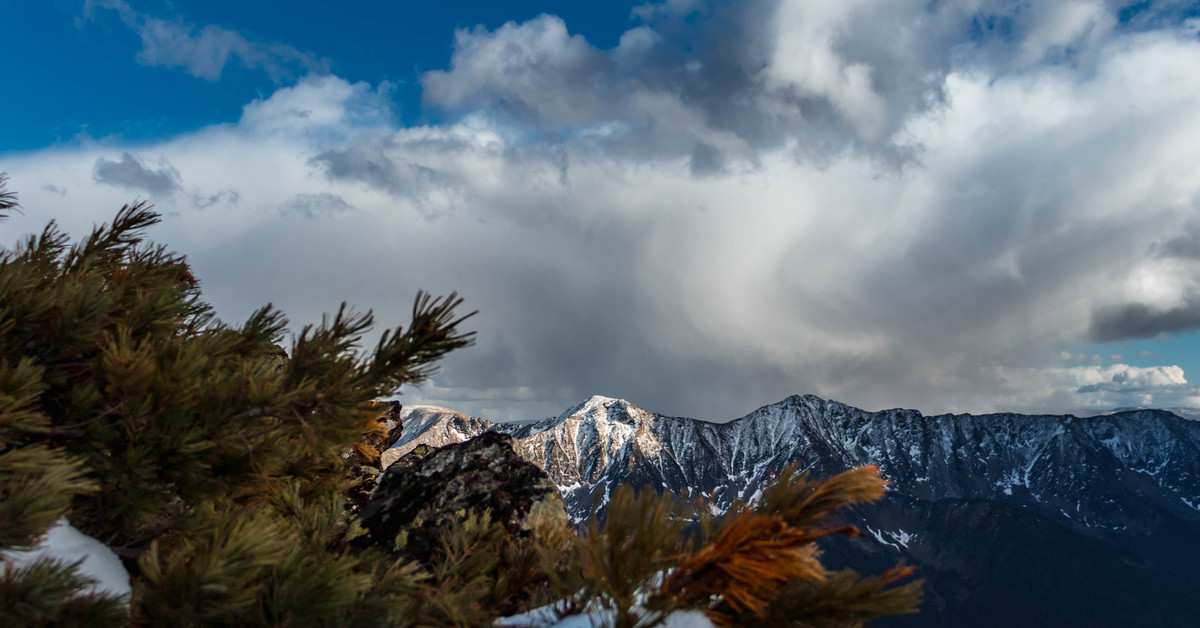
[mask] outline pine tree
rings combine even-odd
[[[128,600],[91,592],[72,565],[42,560],[18,569],[6,562],[0,575],[0,625],[137,626],[474,626],[490,624],[498,615],[552,603],[559,614],[609,608],[618,625],[653,625],[677,609],[699,609],[719,624],[844,625],[915,608],[920,583],[892,586],[908,572],[900,568],[873,579],[822,570],[814,543],[828,534],[854,534],[852,527],[822,527],[831,511],[882,496],[884,482],[869,468],[817,484],[786,470],[753,505],[740,503],[719,518],[681,498],[618,490],[605,519],[578,534],[563,528],[535,530],[530,541],[516,542],[484,512],[469,512],[440,534],[437,555],[425,565],[397,560],[382,551],[346,542],[356,534],[354,515],[371,478],[364,465],[378,464],[379,412],[371,402],[429,378],[439,357],[471,343],[456,294],[440,299],[418,292],[407,327],[385,332],[369,352],[359,346],[374,317],[343,306],[319,325],[303,327],[283,350],[287,319],[268,304],[236,327],[216,319],[184,257],[143,241],[143,231],[160,219],[146,204],[125,205],[113,220],[74,245],[53,223],[10,250],[0,250],[0,550],[29,549],[61,518],[114,550],[129,571],[134,591]],[[0,175],[0,219],[18,207]]]
[[[387,605],[408,588],[419,588],[420,576],[379,556],[342,551],[347,455],[362,436],[378,429],[366,410],[370,401],[427,378],[437,358],[472,341],[455,312],[462,300],[418,294],[407,330],[384,333],[372,351],[362,354],[357,345],[374,318],[342,307],[318,326],[305,326],[285,353],[280,350],[287,322],[279,310],[264,306],[238,328],[216,320],[184,258],[143,241],[142,232],[160,219],[144,203],[123,207],[112,221],[73,246],[53,224],[0,255],[0,548],[30,548],[60,517],[113,549],[129,568],[135,589],[129,612],[135,621],[151,625],[386,625],[403,619]],[[73,590],[61,569],[8,569],[0,577],[0,625],[23,625],[81,616],[58,596],[21,600],[22,590]],[[93,595],[98,619],[124,611],[120,602]],[[2,195],[9,210],[17,199]]]

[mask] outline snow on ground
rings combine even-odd
[[[604,628],[615,625],[615,618],[611,611],[599,610],[558,619],[553,610],[553,604],[518,615],[498,619],[494,625],[499,626],[534,628]],[[663,625],[667,628],[716,628],[704,613],[694,610],[679,610],[668,615]]]
[[[78,575],[92,579],[95,583],[84,591],[116,594],[128,598],[131,592],[129,575],[120,560],[112,550],[99,541],[78,531],[63,517],[47,533],[37,547],[30,551],[7,551],[0,553],[3,559],[20,568],[43,556],[70,564],[82,560],[76,571]]]

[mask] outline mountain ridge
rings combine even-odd
[[[826,477],[855,466],[875,463],[892,483],[885,501],[858,510],[852,518],[870,537],[827,547],[831,562],[866,569],[889,566],[901,558],[919,566],[928,583],[929,608],[912,625],[1001,625],[1000,617],[1027,625],[1042,625],[1010,610],[996,592],[1008,592],[1043,605],[1056,603],[1051,593],[1095,605],[1094,594],[1121,601],[1137,591],[1142,602],[1100,602],[1089,624],[1112,625],[1116,618],[1139,624],[1145,616],[1161,617],[1161,625],[1185,625],[1200,612],[1200,601],[1182,605],[1168,596],[1200,563],[1200,423],[1160,410],[1137,410],[1092,417],[1004,413],[924,415],[914,410],[897,409],[869,412],[811,395],[793,395],[725,423],[659,415],[621,399],[593,396],[558,415],[525,425],[501,424],[429,406],[404,408],[404,431],[395,451],[421,443],[439,446],[489,430],[508,433],[520,455],[545,469],[561,491],[573,521],[586,521],[595,503],[602,508],[613,488],[623,483],[714,497],[710,506],[725,510],[734,499],[753,500],[774,471],[796,460],[816,477]],[[1039,590],[979,562],[983,556],[999,565],[1023,557],[1054,583]],[[1108,571],[1113,581],[1097,592],[1079,583],[1096,583],[1095,570]],[[1049,614],[1059,622],[1079,617]]]
[[[886,476],[913,479],[914,485],[894,488],[927,498],[941,497],[994,496],[988,485],[1010,496],[1017,486],[1031,489],[1042,498],[1051,499],[1039,459],[1052,446],[1089,469],[1121,467],[1149,475],[1171,490],[1195,486],[1200,474],[1200,454],[1200,425],[1162,410],[1137,410],[1085,418],[1068,415],[1024,415],[1012,413],[924,415],[914,410],[897,409],[869,412],[811,395],[794,395],[723,424],[656,414],[621,399],[594,396],[554,417],[523,425],[497,423],[432,406],[406,407],[401,419],[407,423],[400,439],[389,453],[405,453],[417,444],[442,445],[460,441],[489,429],[513,435],[522,454],[543,465],[562,486],[574,486],[576,480],[598,483],[615,455],[632,455],[654,463],[669,488],[701,488],[692,480],[707,461],[717,464],[729,477],[764,476],[764,459],[778,465],[807,458],[805,466],[830,473],[826,467],[878,464]],[[1200,490],[1179,497],[1193,511],[1200,505]],[[1159,443],[1181,444],[1180,451],[1162,450]],[[991,461],[979,458],[980,453],[1011,460]],[[936,443],[927,427],[940,426]],[[983,450],[973,457],[966,454],[973,448]],[[1130,430],[1131,421],[1144,429]],[[1114,456],[1119,464],[1103,457]]]

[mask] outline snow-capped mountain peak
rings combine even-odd
[[[385,468],[416,447],[421,444],[437,447],[464,441],[494,427],[493,423],[482,418],[474,417],[443,407],[427,405],[405,405],[399,417],[403,426],[401,437],[391,448],[381,454],[381,462]]]
[[[598,423],[621,423],[629,425],[633,425],[645,420],[652,418],[653,414],[623,399],[596,395],[568,409],[556,417],[543,420],[533,424],[538,432],[571,420]]]

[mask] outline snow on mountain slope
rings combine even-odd
[[[422,442],[439,447],[492,429],[513,435],[518,453],[542,467],[559,486],[574,521],[584,521],[620,483],[716,497],[712,506],[725,509],[734,499],[752,500],[775,470],[795,461],[819,479],[863,464],[876,464],[892,483],[887,498],[846,515],[869,535],[864,539],[826,543],[829,563],[877,572],[903,560],[917,566],[926,582],[926,605],[920,616],[888,620],[874,625],[955,626],[1163,625],[1192,626],[1200,608],[1193,585],[1200,560],[1200,423],[1163,410],[1135,410],[1094,417],[1007,414],[926,416],[911,410],[865,411],[809,395],[791,397],[724,424],[658,415],[616,398],[594,397],[555,417],[527,425],[497,424],[436,407],[405,408],[402,439],[386,455],[392,459]]]
[[[400,417],[403,426],[400,439],[381,455],[381,462],[384,468],[419,445],[438,447],[466,440],[494,427],[490,421],[436,406],[420,405],[406,406],[402,409]]]
[[[1200,423],[1182,420],[1166,411],[1145,410],[1088,418],[1007,414],[924,416],[917,411],[897,409],[871,413],[810,395],[792,397],[757,410],[740,419],[721,424],[658,415],[621,400],[595,396],[555,417],[524,426],[500,425],[440,408],[420,406],[405,409],[403,437],[389,453],[389,461],[420,443],[436,446],[460,441],[492,428],[512,434],[520,455],[543,467],[560,487],[576,520],[588,516],[593,498],[624,482],[659,487],[676,492],[717,493],[717,506],[726,507],[734,498],[752,499],[771,472],[795,460],[821,477],[864,464],[877,464],[894,485],[892,491],[917,499],[1028,499],[1069,517],[1075,512],[1085,519],[1103,518],[1116,525],[1137,524],[1120,512],[1129,506],[1105,498],[1115,485],[1132,487],[1147,500],[1161,502],[1165,498],[1194,510],[1200,503]]]

